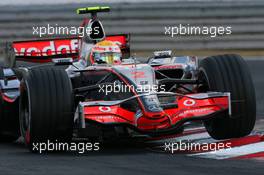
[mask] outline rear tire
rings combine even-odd
[[[231,96],[232,116],[229,116],[228,113],[222,114],[218,117],[207,121],[205,121],[205,126],[209,134],[215,139],[224,139],[242,137],[248,135],[253,129],[255,124],[256,116],[256,107],[255,92],[251,76],[248,67],[246,63],[241,56],[237,55],[220,55],[208,57],[200,61],[199,68],[199,79],[205,82],[203,89],[205,91],[230,92]]]
[[[10,123],[6,121],[6,117],[10,117],[11,118],[16,117],[18,116],[14,116],[16,113],[16,111],[10,111],[10,109],[8,109],[4,108],[4,103],[2,97],[0,97],[0,143],[8,142],[12,142],[18,139],[19,135],[19,130],[17,126],[18,126],[18,122],[16,122]],[[12,126],[9,125],[13,124],[12,125]],[[16,114],[18,115],[18,113]]]
[[[33,150],[33,143],[47,143],[47,141],[63,142],[67,142],[72,139],[74,116],[73,108],[74,104],[73,99],[72,86],[69,78],[65,71],[65,70],[54,67],[48,66],[43,66],[30,69],[27,73],[23,75],[23,80],[21,81],[20,112],[20,126],[21,134],[24,138],[25,142],[28,146],[31,151],[35,152],[37,150]]]
[[[19,129],[18,114],[19,116],[18,109],[18,102],[16,101],[12,103],[5,102],[2,97],[2,93],[1,86],[0,84],[0,142],[12,142],[18,139],[19,135]],[[0,67],[0,80],[3,80],[4,78],[3,69],[4,68]]]

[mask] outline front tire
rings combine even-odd
[[[226,113],[211,120],[205,121],[205,126],[209,134],[215,139],[224,139],[242,137],[248,135],[253,129],[255,124],[256,116],[256,107],[255,92],[251,76],[248,67],[246,63],[241,56],[237,55],[220,55],[208,57],[200,61],[199,68],[199,79],[204,82],[204,86],[202,89],[206,91],[231,92],[231,96],[232,116],[230,116]]]
[[[73,109],[73,96],[71,83],[65,70],[50,66],[43,66],[30,69],[23,76],[23,80],[21,81],[20,112],[20,126],[21,134],[24,138],[25,142],[28,146],[31,151],[34,151],[32,145],[38,143],[47,143],[47,141],[66,142],[70,141],[72,137],[74,116]]]

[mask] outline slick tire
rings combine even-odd
[[[20,126],[21,134],[24,138],[26,144],[32,152],[36,152],[39,150],[34,150],[33,144],[45,143],[50,142],[69,142],[72,138],[74,117],[73,106],[74,106],[73,97],[72,86],[69,78],[64,69],[60,69],[52,66],[43,66],[30,69],[24,74],[21,83],[20,110],[19,114],[20,122]]]
[[[1,84],[0,86],[0,141],[1,143],[6,142],[12,142],[18,139],[19,135],[19,131],[18,112],[18,106],[16,101],[12,103],[5,102],[2,97],[2,93]],[[3,69],[4,68],[0,67],[0,79],[3,80],[4,78]]]
[[[13,119],[16,119],[17,115],[18,117],[18,113],[16,110],[12,110],[13,105],[8,106],[10,107],[4,107],[7,105],[5,105],[3,100],[1,96],[0,99],[0,143],[12,142],[18,139],[19,137],[19,130],[18,119],[17,117],[17,121],[13,121]],[[10,120],[6,120],[8,116]],[[10,121],[11,119],[12,121]]]
[[[231,117],[227,112],[213,119],[209,120],[204,123],[207,130],[210,135],[215,139],[221,139],[236,138],[245,136],[249,134],[253,129],[255,124],[256,116],[256,101],[255,92],[250,72],[248,67],[246,63],[240,55],[221,55],[208,57],[200,61],[199,66],[199,78],[204,84],[203,91],[231,92],[231,105],[232,113]]]

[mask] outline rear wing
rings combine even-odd
[[[51,62],[53,58],[67,58],[69,57],[75,60],[79,58],[79,46],[81,42],[81,38],[77,37],[71,38],[61,38],[49,39],[37,40],[21,41],[17,41],[10,43],[6,45],[6,62],[9,67],[14,67],[16,62],[17,61],[21,61],[39,63],[44,63]],[[130,34],[122,34],[120,35],[112,35],[106,36],[105,40],[109,40],[114,42],[119,45],[123,54],[123,58],[126,58],[130,56]]]
[[[15,52],[16,60],[22,61],[37,62],[50,62],[52,58],[73,57],[71,58],[76,59],[78,57],[79,43],[79,39],[77,38],[61,38],[57,39],[45,39],[41,40],[21,41],[16,41],[12,43],[12,46]]]

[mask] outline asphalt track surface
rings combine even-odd
[[[217,174],[221,175],[246,174],[255,174],[264,175],[264,159],[233,159],[219,160],[202,158],[186,156],[185,154],[172,154],[164,152],[158,152],[151,149],[147,146],[143,144],[119,144],[109,147],[110,146],[101,147],[100,152],[88,152],[83,154],[79,154],[75,152],[67,152],[43,154],[31,154],[22,144],[16,143],[0,143],[0,175],[17,174],[64,174],[85,174],[94,175],[106,174],[125,175],[146,174],[167,174],[192,175]],[[263,76],[264,60],[258,60],[252,59],[248,63],[252,73],[257,95],[257,101],[258,121],[257,125],[258,131],[263,131],[264,128],[261,121],[264,119],[264,112],[263,105],[264,95],[263,91],[264,87],[264,80]]]

